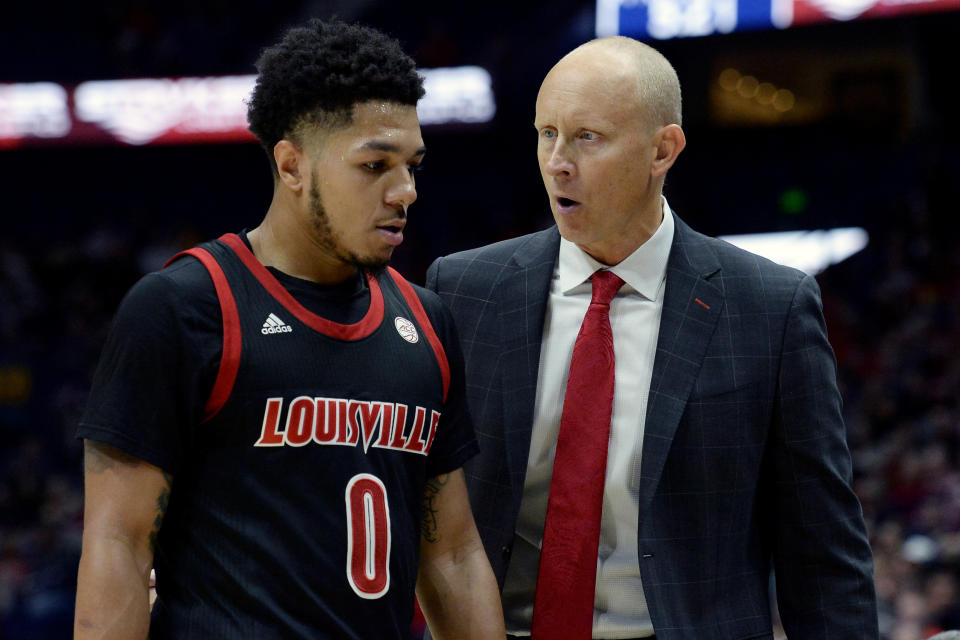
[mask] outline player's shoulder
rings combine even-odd
[[[218,313],[219,304],[215,288],[207,270],[198,260],[188,256],[183,256],[164,268],[144,274],[128,291],[117,312],[118,316],[138,316],[145,313],[176,316],[197,312],[206,315]]]
[[[207,269],[199,260],[189,255],[181,255],[164,267],[158,270],[145,275],[138,284],[150,289],[171,289],[177,292],[179,298],[185,302],[198,299],[203,299],[216,294],[213,282]]]
[[[449,348],[449,343],[454,333],[454,323],[451,313],[438,294],[431,290],[408,280],[398,272],[394,271],[393,278],[401,278],[410,286],[423,308],[431,325],[445,347]]]
[[[402,278],[407,282],[419,300],[432,323],[444,323],[449,315],[449,312],[437,293],[425,287],[415,283],[398,274]]]

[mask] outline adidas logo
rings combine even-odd
[[[263,335],[271,334],[292,332],[292,328],[271,312],[263,324],[261,331]]]

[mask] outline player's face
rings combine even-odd
[[[661,210],[657,185],[651,173],[651,165],[656,156],[655,133],[646,122],[635,77],[622,71],[624,64],[591,55],[565,57],[552,69],[543,82],[537,99],[535,125],[538,131],[538,162],[553,214],[562,236],[575,243],[595,258],[607,264],[616,264],[646,240],[659,223]]]
[[[417,198],[413,173],[421,162],[425,151],[415,107],[379,101],[368,101],[354,106],[352,124],[327,134],[311,163],[309,193],[310,213],[317,243],[328,256],[341,263],[363,267],[380,267],[387,264],[395,247],[402,243],[407,209]]]

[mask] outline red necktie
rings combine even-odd
[[[613,339],[609,319],[609,303],[624,282],[610,271],[602,270],[591,275],[593,290],[592,299],[574,346],[564,402],[550,488],[535,597],[532,630],[532,640],[578,640],[591,638],[603,492],[614,390],[614,362]]]

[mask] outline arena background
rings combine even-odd
[[[688,147],[669,176],[665,190],[672,206],[692,226],[711,234],[862,226],[871,238],[865,250],[819,274],[829,332],[838,357],[855,478],[873,544],[884,640],[916,640],[960,625],[960,410],[960,291],[957,208],[960,200],[956,39],[960,31],[957,11],[654,42],[676,66],[682,83]],[[69,638],[81,532],[81,448],[72,435],[112,313],[127,287],[178,249],[199,240],[257,224],[269,203],[271,183],[263,152],[253,143],[173,146],[45,145],[0,150],[0,481],[0,638]],[[536,165],[532,107],[540,81],[556,58],[594,35],[594,3],[572,0],[478,3],[354,1],[150,2],[118,1],[65,5],[14,3],[0,11],[0,83],[51,81],[72,85],[91,79],[249,74],[260,47],[275,40],[286,26],[312,16],[362,21],[396,35],[423,68],[479,64],[492,74],[497,113],[487,124],[425,128],[426,168],[418,177],[419,198],[394,263],[409,279],[421,283],[428,263],[438,255],[545,227],[551,222]],[[819,106],[802,117],[765,122],[725,109],[716,87],[721,70],[733,67],[806,88],[797,95]]]

